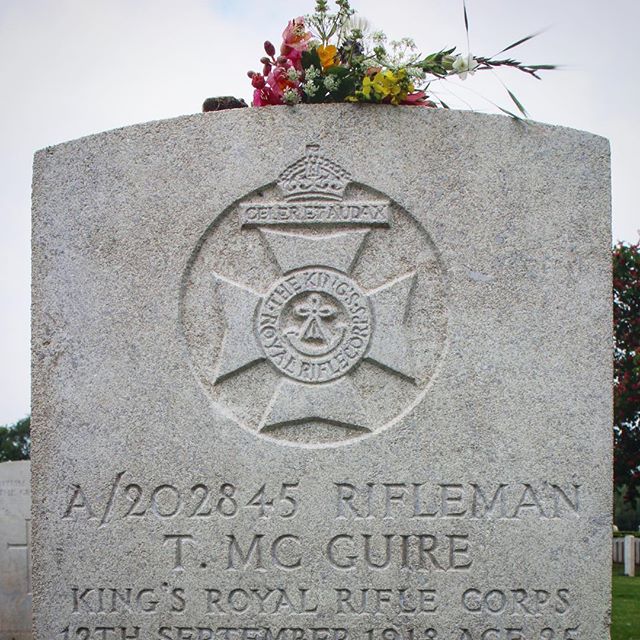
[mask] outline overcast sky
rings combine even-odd
[[[0,0],[0,184],[0,296],[2,307],[0,322],[0,424],[13,422],[29,413],[30,189],[32,155],[35,150],[92,133],[141,122],[197,112],[206,96],[233,95],[250,99],[246,70],[257,67],[265,38],[277,43],[288,19],[312,11],[314,0]],[[640,1],[631,0],[468,0],[472,54],[489,56],[524,35],[546,28],[542,35],[510,53],[529,63],[558,63],[565,66],[540,82],[508,72],[501,76],[529,110],[533,119],[595,132],[611,139],[613,168],[613,239],[637,241],[640,215],[637,205],[640,88],[638,80]],[[461,0],[352,0],[353,7],[391,37],[412,36],[424,54],[456,44],[466,52]],[[511,109],[501,85],[490,74],[442,87],[442,98],[461,106],[468,102],[477,110],[496,110],[473,93],[477,91]]]

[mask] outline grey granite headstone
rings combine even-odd
[[[0,463],[0,640],[30,640],[32,636],[31,629],[31,589],[30,510],[31,506],[30,461]]]
[[[583,132],[489,116],[414,108],[320,105],[213,113],[130,127],[45,149],[36,155],[34,182],[34,603],[37,640],[572,640],[603,640],[608,637],[611,547],[611,354],[609,153],[607,141]]]

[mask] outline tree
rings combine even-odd
[[[31,442],[30,435],[30,417],[26,417],[13,425],[4,426],[0,426],[0,462],[30,459],[30,446]]]
[[[625,500],[626,492],[626,487],[616,487],[614,493],[614,521],[620,531],[637,531],[640,524],[640,501],[633,500],[631,501]]]
[[[626,486],[625,500],[632,501],[640,496],[640,243],[633,245],[620,242],[613,248],[613,303],[615,344],[614,345],[614,479],[616,487]]]

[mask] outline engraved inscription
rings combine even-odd
[[[388,203],[370,202],[360,202],[347,204],[339,203],[318,203],[314,202],[300,203],[288,203],[284,202],[262,205],[258,203],[240,204],[240,217],[242,226],[251,225],[312,224],[334,224],[341,225],[348,224],[386,226],[390,224],[390,209]]]
[[[257,319],[257,331],[266,356],[282,373],[298,381],[320,383],[335,379],[345,374],[363,358],[371,335],[371,314],[367,300],[357,284],[346,275],[326,269],[306,269],[292,273],[276,284],[263,301]]]
[[[163,584],[161,588],[144,585],[140,587],[91,586],[73,587],[68,598],[72,623],[56,636],[62,640],[73,638],[136,638],[143,637],[213,640],[259,640],[276,640],[280,638],[327,640],[332,637],[344,640],[438,640],[474,640],[579,640],[581,626],[575,623],[575,594],[567,586],[519,588],[491,585],[483,589],[458,586],[454,598],[447,598],[435,587],[398,587],[384,583],[380,586],[311,586],[304,583],[297,587],[281,587],[267,584],[259,587],[205,588],[189,589]],[[332,635],[329,628],[307,626],[328,613],[336,614],[340,632]],[[116,626],[114,616],[133,613],[139,615],[145,628]],[[295,627],[268,627],[254,626],[257,615],[265,622],[283,615],[294,623]],[[191,611],[199,611],[200,626],[190,627],[183,615]],[[406,622],[393,624],[391,617],[385,624],[380,616],[394,617],[400,614]],[[95,626],[82,626],[84,620],[91,621]],[[171,626],[170,620],[183,623],[178,626]],[[220,626],[232,619],[235,625]],[[459,612],[446,615],[445,610]]]
[[[549,613],[564,614],[570,609],[569,590],[564,588],[557,589],[553,593],[545,589],[489,589],[480,589],[474,587],[466,589],[462,596],[461,600],[464,611],[476,614],[487,614],[494,616],[501,614],[513,615],[518,614],[524,617],[534,617]]]
[[[478,519],[491,520],[496,541],[504,530],[525,527],[526,521],[560,519],[568,523],[580,518],[589,493],[570,477],[510,483],[503,478],[484,483],[461,481],[436,482],[424,478],[388,478],[384,481],[327,479],[320,492],[325,501],[319,506],[329,521],[327,528],[307,529],[309,509],[319,507],[310,499],[313,483],[293,474],[254,484],[237,483],[217,474],[180,481],[168,478],[149,481],[122,470],[99,490],[72,483],[57,514],[70,530],[81,520],[96,527],[113,526],[120,532],[148,527],[152,533],[141,551],[154,556],[163,569],[161,579],[119,584],[82,583],[70,585],[65,595],[66,627],[54,634],[58,640],[134,640],[148,637],[181,640],[302,640],[306,638],[352,640],[579,640],[582,629],[579,624],[580,596],[567,582],[548,582],[533,574],[525,584],[506,575],[490,581],[481,578],[487,564],[485,536],[474,525]],[[309,314],[304,313],[297,323],[299,332],[302,328]],[[138,626],[123,626],[132,613]],[[323,578],[309,583],[310,572]],[[321,620],[336,627],[314,626]]]
[[[188,487],[180,488],[168,483],[146,488],[137,482],[120,482],[126,472],[120,472],[112,484],[110,498],[104,507],[94,501],[93,497],[86,494],[81,485],[74,485],[61,518],[74,522],[80,519],[97,522],[101,512],[99,526],[106,526],[115,518],[139,522],[144,519],[173,520],[182,516],[189,521],[193,519],[231,519],[241,515],[253,515],[259,519],[279,518],[286,520],[296,516],[299,508],[299,482],[285,482],[272,486],[265,483],[258,487],[240,488],[228,481],[213,485],[202,480]]]
[[[454,483],[396,482],[337,483],[327,484],[323,492],[332,499],[329,512],[336,523],[405,520],[411,522],[442,519],[459,521],[496,520],[576,520],[582,513],[583,485],[570,482],[536,482]],[[166,483],[148,486],[144,482],[130,481],[128,472],[120,472],[113,481],[107,498],[101,503],[94,493],[87,493],[81,485],[74,485],[70,491],[60,515],[63,521],[87,520],[103,526],[120,519],[136,522],[146,519],[165,521],[183,517],[188,521],[206,519],[232,520],[237,517],[261,520],[277,519],[287,521],[299,516],[303,499],[300,479],[241,487],[229,482],[212,482],[200,477],[195,484],[182,486]]]
[[[389,520],[398,518],[425,519],[447,518],[464,519],[555,519],[577,515],[580,510],[580,485],[575,483],[565,487],[554,483],[542,483],[539,487],[529,483],[498,483],[492,486],[488,485],[449,483],[432,484],[420,482],[394,482],[372,483],[359,486],[349,483],[335,483],[336,501],[336,519],[363,520],[378,519]]]
[[[389,625],[367,629],[359,633],[349,627],[331,627],[300,625],[287,627],[254,625],[248,626],[223,625],[215,626],[190,626],[183,624],[157,626],[148,637],[158,640],[579,640],[584,637],[579,626],[548,626],[543,622],[537,622],[533,626],[507,622],[488,627],[474,628],[459,626],[452,628],[450,624],[418,627]],[[68,626],[56,636],[56,640],[139,640],[143,638],[140,626],[116,626],[107,624],[91,626]],[[237,595],[238,603],[242,597],[240,590]]]
[[[448,571],[465,570],[471,567],[473,563],[468,534],[451,534],[439,536],[431,534],[389,534],[379,535],[363,534],[359,535],[341,534],[331,538],[326,549],[326,555],[332,567],[336,569],[347,570],[362,568],[381,571],[402,569],[414,571]]]

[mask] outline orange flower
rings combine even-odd
[[[336,65],[337,63],[337,48],[333,45],[323,46],[321,45],[317,47],[317,51],[323,70],[327,69]]]

